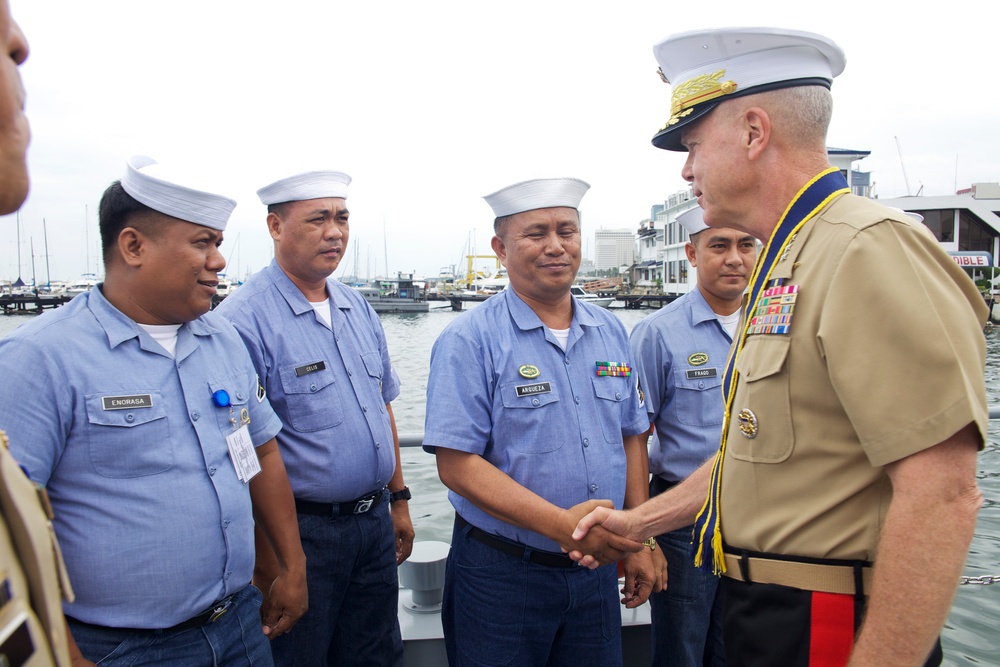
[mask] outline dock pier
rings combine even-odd
[[[45,309],[54,308],[64,304],[71,300],[72,296],[59,294],[0,294],[0,308],[4,314],[21,314],[31,312],[41,313]]]

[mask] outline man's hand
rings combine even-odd
[[[601,535],[609,532],[619,536],[628,543],[640,545],[645,538],[642,534],[643,527],[633,518],[631,510],[614,510],[606,505],[602,505],[595,508],[579,520],[572,534],[572,539],[582,545],[586,545],[590,535],[596,531]],[[593,569],[600,565],[606,564],[596,554],[583,548],[568,549],[569,556],[584,566]],[[628,549],[628,551],[639,551],[636,549]]]
[[[654,583],[653,592],[660,592],[667,589],[668,581],[668,564],[664,553],[658,542],[656,550],[651,552],[653,563],[655,581]]]
[[[408,502],[404,500],[399,500],[390,504],[391,515],[395,538],[397,566],[401,564],[411,555],[415,534],[408,508]]]
[[[622,604],[629,609],[637,607],[644,603],[652,592],[659,592],[662,588],[661,581],[656,570],[656,563],[654,559],[654,553],[644,547],[640,552],[629,554],[624,561],[625,582],[621,590],[622,596]]]
[[[609,531],[600,526],[595,526],[579,539],[572,538],[570,534],[583,518],[592,511],[613,509],[613,503],[609,500],[590,500],[566,510],[569,520],[565,538],[558,541],[564,551],[571,554],[576,553],[584,555],[594,563],[591,568],[624,559],[627,554],[641,551],[644,547],[641,542],[624,538]]]
[[[67,625],[65,629],[67,638],[68,649],[71,663],[71,667],[96,667],[95,663],[90,661],[84,657]],[[4,662],[6,662],[6,655]]]
[[[262,623],[262,631],[267,638],[272,639],[289,630],[305,612],[308,606],[308,594],[304,556],[302,566],[293,570],[283,570],[260,525],[255,527],[255,546],[256,556],[252,584],[261,591],[263,598],[260,612]]]
[[[305,569],[298,571],[285,571],[272,581],[268,589],[261,608],[262,630],[265,636],[272,639],[289,631],[292,627],[306,611],[308,607],[308,594]]]

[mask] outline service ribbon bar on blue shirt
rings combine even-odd
[[[632,370],[630,366],[623,362],[614,362],[598,361],[596,364],[596,372],[597,376],[618,376],[627,377],[631,376]]]
[[[723,379],[725,409],[720,448],[713,465],[708,496],[695,521],[693,532],[694,561],[696,566],[719,574],[725,571],[720,510],[722,469],[733,400],[738,379],[736,360],[742,350],[751,327],[751,314],[757,314],[767,287],[781,287],[768,284],[771,273],[784,254],[791,238],[818,212],[838,197],[849,192],[847,181],[838,169],[830,167],[805,184],[785,210],[756,265],[750,280],[743,329],[728,359]],[[793,292],[779,296],[793,296],[792,302],[786,305],[793,306],[797,288]]]

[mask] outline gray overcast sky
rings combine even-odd
[[[668,117],[669,89],[657,76],[651,45],[673,32],[709,27],[771,25],[821,32],[837,41],[847,54],[847,69],[834,83],[835,112],[828,145],[873,152],[857,166],[872,173],[879,197],[907,195],[903,165],[911,193],[946,194],[975,182],[1000,181],[996,36],[1000,7],[996,1],[900,4],[881,0],[835,4],[830,16],[803,2],[521,1],[504,2],[259,0],[11,0],[11,9],[32,45],[30,59],[22,68],[33,135],[29,156],[33,190],[22,210],[21,274],[30,280],[33,240],[37,280],[45,282],[42,219],[46,221],[52,279],[74,279],[87,270],[104,273],[98,259],[97,204],[105,186],[122,175],[127,156],[145,153],[163,163],[210,173],[220,192],[238,200],[223,246],[233,276],[262,268],[272,255],[255,189],[281,176],[313,168],[334,168],[350,173],[351,244],[342,268],[353,268],[356,252],[362,273],[401,270],[432,276],[445,266],[462,262],[471,238],[480,254],[489,253],[492,214],[480,196],[516,181],[539,176],[577,176],[593,184],[582,203],[587,255],[593,255],[593,229],[635,227],[653,205],[685,186],[679,175],[683,155],[654,149],[649,140]],[[0,279],[17,278],[18,264],[14,216],[8,217],[0,250]]]

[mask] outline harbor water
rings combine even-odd
[[[958,585],[955,602],[943,634],[946,665],[1000,665],[1000,419],[991,423],[988,442],[979,457],[978,480],[985,499],[964,571],[967,577],[997,577],[997,583],[992,585],[974,584]],[[432,304],[431,312],[415,314],[387,314],[381,316],[393,362],[401,381],[402,393],[392,404],[400,434],[415,434],[423,431],[425,391],[431,348],[439,333],[459,314],[451,311],[446,302]],[[413,494],[410,509],[418,540],[450,541],[453,513],[444,488],[437,476],[434,458],[417,447],[402,451],[405,479]],[[986,333],[988,352],[986,379],[990,405],[1000,404],[1000,327],[990,327]],[[654,311],[612,308],[629,331],[638,321]],[[0,337],[5,335],[35,315],[0,316]]]

